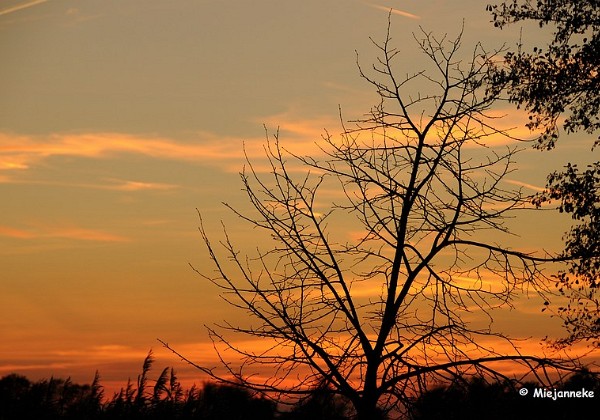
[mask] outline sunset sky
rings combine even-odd
[[[371,87],[358,76],[356,57],[368,67],[376,55],[369,38],[383,39],[391,7],[393,41],[402,51],[402,73],[418,70],[420,59],[412,34],[422,29],[456,37],[464,23],[463,49],[466,55],[479,40],[488,49],[516,45],[520,27],[496,30],[482,0],[453,0],[171,0],[0,0],[0,271],[0,377],[13,371],[35,379],[52,375],[89,383],[98,368],[105,385],[134,379],[148,350],[153,347],[159,366],[173,366],[186,378],[199,382],[204,378],[163,349],[156,339],[163,339],[198,363],[215,359],[203,325],[233,318],[235,313],[218,297],[218,291],[191,270],[211,270],[198,229],[198,208],[211,232],[218,233],[222,219],[240,244],[254,246],[252,231],[222,207],[223,200],[243,209],[246,205],[238,174],[244,164],[243,143],[250,158],[261,162],[266,125],[273,132],[280,126],[281,140],[292,150],[310,152],[326,128],[332,135],[341,132],[337,107],[341,106],[345,119],[358,118],[378,101]],[[546,175],[570,160],[589,161],[589,140],[573,136],[549,154],[527,149],[507,181],[534,191],[544,185]],[[560,333],[559,323],[540,312],[538,304],[522,300],[504,322],[534,347],[548,333]],[[524,221],[518,247],[557,249],[570,220],[553,218]],[[497,112],[508,114],[503,126],[515,126],[523,135],[524,116],[505,103]],[[522,35],[526,44],[543,38],[538,28],[525,25]]]

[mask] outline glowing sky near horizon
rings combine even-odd
[[[245,202],[238,175],[244,163],[243,144],[250,158],[261,160],[265,125],[273,130],[280,126],[281,139],[293,149],[309,150],[325,130],[339,133],[338,104],[347,118],[359,117],[378,101],[370,86],[360,79],[355,63],[357,50],[362,64],[370,65],[375,53],[369,38],[382,39],[391,7],[393,41],[403,52],[402,64],[409,72],[420,59],[411,34],[420,28],[454,36],[464,23],[464,53],[480,40],[488,49],[515,44],[519,30],[494,30],[484,2],[473,0],[451,1],[304,0],[300,1],[246,0],[145,0],[42,0],[0,2],[0,277],[0,376],[14,371],[31,377],[72,376],[75,380],[90,381],[97,368],[106,380],[123,382],[137,374],[147,350],[154,348],[158,365],[170,365],[192,377],[196,374],[159,346],[157,336],[199,360],[213,360],[203,325],[219,321],[232,314],[215,289],[197,276],[189,266],[210,269],[198,231],[197,208],[217,231],[222,218],[242,243],[250,238],[248,230],[221,206],[222,200],[244,209]],[[575,139],[551,154],[528,150],[510,182],[534,190],[543,186],[546,173],[590,153],[586,142]],[[504,320],[523,336],[544,337],[547,328],[557,332],[557,323],[526,302],[519,302],[512,318]],[[544,235],[519,238],[525,248],[558,241],[569,222],[526,220]],[[521,124],[523,117],[506,105],[505,113]],[[524,30],[525,41],[539,39],[540,32]]]

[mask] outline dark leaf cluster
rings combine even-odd
[[[562,317],[569,336],[556,343],[562,345],[569,344],[582,340],[596,340],[600,332],[600,304],[597,294],[600,272],[600,215],[600,162],[596,162],[582,171],[574,164],[568,164],[563,172],[555,172],[549,175],[547,189],[535,198],[534,203],[539,206],[553,200],[558,201],[558,211],[569,214],[577,223],[565,236],[564,258],[569,259],[568,269],[557,274],[557,285],[561,293],[569,297],[569,303],[558,308],[558,312]]]
[[[554,29],[552,41],[546,46],[527,51],[520,45],[517,51],[510,52],[505,56],[506,66],[499,68],[495,75],[494,86],[498,88],[507,88],[510,100],[530,112],[529,128],[543,130],[539,142],[539,148],[553,148],[558,137],[558,118],[565,116],[564,129],[568,132],[584,131],[591,134],[600,128],[600,2],[596,0],[555,0],[523,1],[514,0],[487,8],[492,14],[495,26],[501,28],[516,22],[527,21],[537,22],[540,27],[548,26]]]
[[[509,99],[529,112],[529,128],[541,130],[538,147],[553,149],[559,134],[559,119],[564,118],[563,127],[566,133],[583,132],[594,135],[600,127],[600,2],[596,0],[553,0],[523,1],[514,0],[494,6],[488,6],[497,27],[501,28],[517,22],[537,22],[540,27],[550,27],[554,33],[547,46],[526,52],[520,44],[518,50],[507,54],[504,63],[493,72],[491,91],[497,92],[508,91]],[[539,205],[553,201],[558,202],[558,211],[569,214],[576,223],[565,236],[564,260],[569,260],[569,267],[557,275],[557,286],[562,294],[568,297],[570,303],[557,309],[565,324],[569,336],[555,344],[568,345],[584,340],[600,346],[600,305],[596,294],[600,264],[600,162],[595,162],[582,172],[576,164],[569,163],[564,171],[551,173],[548,177],[546,190],[535,198],[534,203]],[[600,139],[592,143],[597,146]]]
[[[563,172],[555,172],[549,175],[546,191],[536,197],[534,201],[538,206],[545,202],[555,200],[559,201],[558,211],[570,214],[573,219],[581,223],[574,226],[566,236],[566,242],[565,257],[576,257],[571,263],[570,272],[582,279],[587,286],[595,289],[598,285],[598,279],[600,267],[600,245],[598,241],[600,234],[600,197],[598,193],[600,186],[600,162],[596,162],[584,171],[580,171],[576,164],[568,164]]]

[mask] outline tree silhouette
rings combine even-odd
[[[0,378],[0,418],[5,419],[10,419],[17,418],[23,411],[27,405],[27,395],[31,386],[31,382],[24,376],[15,374],[11,374]]]
[[[591,413],[599,411],[600,405],[597,395],[600,390],[600,382],[597,376],[588,371],[583,371],[570,376],[562,384],[556,384],[557,389],[579,391],[583,389],[594,392],[596,396],[592,398],[564,398],[553,400],[545,398],[533,397],[534,389],[539,388],[540,384],[533,382],[524,383],[517,386],[513,381],[500,381],[490,382],[480,377],[474,377],[467,380],[458,380],[449,385],[436,387],[426,391],[416,399],[410,416],[410,420],[475,420],[480,419],[503,420],[509,418],[538,419],[562,419],[585,418]],[[518,391],[522,386],[530,391],[526,396],[520,395]]]
[[[66,380],[53,378],[39,381],[33,383],[23,376],[12,374],[0,379],[0,419],[7,420],[31,418],[40,419],[76,419],[80,420],[93,419],[98,419],[102,413],[102,390],[99,384],[99,374],[96,375],[91,385],[81,385],[73,383],[68,377]]]
[[[222,289],[225,301],[246,313],[242,321],[208,328],[223,366],[195,366],[219,381],[239,384],[278,398],[300,396],[324,385],[350,402],[357,419],[376,419],[387,413],[402,413],[413,399],[431,384],[450,381],[471,374],[506,380],[500,362],[511,362],[545,382],[551,369],[573,370],[575,363],[521,353],[509,336],[494,328],[494,311],[508,307],[521,292],[549,293],[552,280],[541,271],[545,264],[564,260],[560,255],[519,251],[506,244],[511,232],[504,221],[526,211],[537,211],[530,196],[502,180],[513,171],[517,148],[505,145],[512,140],[507,132],[499,128],[490,110],[498,95],[485,89],[497,53],[488,53],[479,44],[464,62],[459,59],[460,39],[437,38],[426,32],[417,45],[428,60],[430,69],[400,77],[395,67],[402,56],[392,45],[389,26],[384,42],[375,44],[380,58],[368,71],[359,66],[361,76],[374,87],[382,100],[365,117],[344,128],[340,137],[326,134],[320,147],[325,157],[297,156],[285,151],[276,133],[267,143],[270,179],[249,162],[240,179],[255,213],[245,214],[227,206],[252,226],[271,235],[272,246],[247,257],[240,253],[226,232],[219,248],[210,240],[201,220],[200,230],[215,268],[215,274],[199,273]],[[238,344],[237,339],[251,336],[270,346],[266,350]],[[242,359],[239,365],[226,358],[233,351]],[[332,187],[340,192],[331,204],[327,205]],[[269,378],[259,375],[268,366],[274,370]],[[360,236],[348,234],[361,229]]]
[[[144,382],[144,388],[135,388],[129,380],[127,386],[109,400],[104,401],[98,372],[91,385],[80,385],[68,380],[54,378],[32,382],[24,376],[13,374],[0,378],[0,420],[21,420],[25,419],[56,420],[112,420],[116,419],[143,420],[232,419],[265,420],[274,419],[275,407],[272,401],[257,397],[246,389],[238,386],[205,383],[202,388],[193,387],[186,391],[182,389],[172,369],[165,368],[156,380],[150,379],[149,374],[153,361],[151,354],[145,359],[139,383]],[[147,385],[154,383],[153,392],[149,391]]]
[[[542,0],[535,2],[514,0],[487,8],[492,12],[495,24],[499,28],[522,21],[535,21],[540,27],[547,26],[554,29],[553,37],[548,45],[527,51],[520,44],[518,50],[506,54],[504,64],[496,69],[492,85],[496,91],[506,89],[511,101],[527,110],[530,115],[529,128],[542,130],[538,146],[543,149],[552,149],[559,137],[559,118],[564,117],[563,128],[567,133],[582,132],[593,134],[600,130],[600,9],[597,1],[561,0]],[[563,171],[556,171],[549,175],[546,190],[534,200],[539,205],[558,200],[558,211],[570,214],[576,223],[566,235],[564,256],[572,259],[571,265],[557,276],[557,284],[561,293],[571,300],[567,305],[558,307],[557,312],[564,320],[569,336],[555,342],[558,346],[569,345],[584,340],[590,341],[596,346],[600,346],[600,303],[596,291],[599,284],[600,262],[600,162],[596,161],[581,171],[574,162],[567,164]],[[593,143],[596,147],[600,142],[598,138]]]

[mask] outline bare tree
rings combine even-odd
[[[221,248],[214,245],[202,224],[200,230],[216,270],[214,275],[200,274],[222,289],[224,301],[248,315],[243,321],[208,328],[214,342],[241,356],[240,365],[230,361],[220,352],[222,367],[196,366],[217,380],[241,383],[256,390],[290,396],[301,395],[317,387],[329,387],[352,403],[358,419],[374,419],[391,410],[404,410],[411,398],[433,383],[458,380],[475,373],[496,380],[509,378],[502,370],[502,362],[514,363],[546,384],[552,371],[572,371],[576,366],[571,362],[522,353],[509,336],[495,328],[494,316],[501,308],[510,308],[515,297],[530,291],[545,296],[552,284],[541,268],[562,258],[545,252],[528,253],[502,245],[511,234],[505,220],[525,211],[536,211],[529,196],[502,179],[514,169],[515,142],[488,113],[497,97],[485,93],[485,85],[495,53],[489,54],[479,44],[464,62],[459,57],[460,35],[456,40],[438,39],[426,32],[417,43],[432,68],[400,78],[394,69],[401,53],[392,47],[389,27],[383,43],[375,43],[380,59],[368,72],[359,66],[361,76],[377,89],[381,102],[339,136],[324,135],[320,158],[297,156],[286,152],[275,134],[266,145],[271,174],[264,176],[250,162],[240,178],[255,213],[249,215],[232,209],[241,219],[272,236],[273,246],[252,256],[242,256],[225,231]],[[261,351],[237,345],[239,336],[259,338],[273,346]],[[334,186],[339,189],[341,197],[326,207],[330,194],[320,190]],[[266,381],[252,375],[265,366],[274,369]],[[348,231],[363,231],[359,238],[349,238]]]

